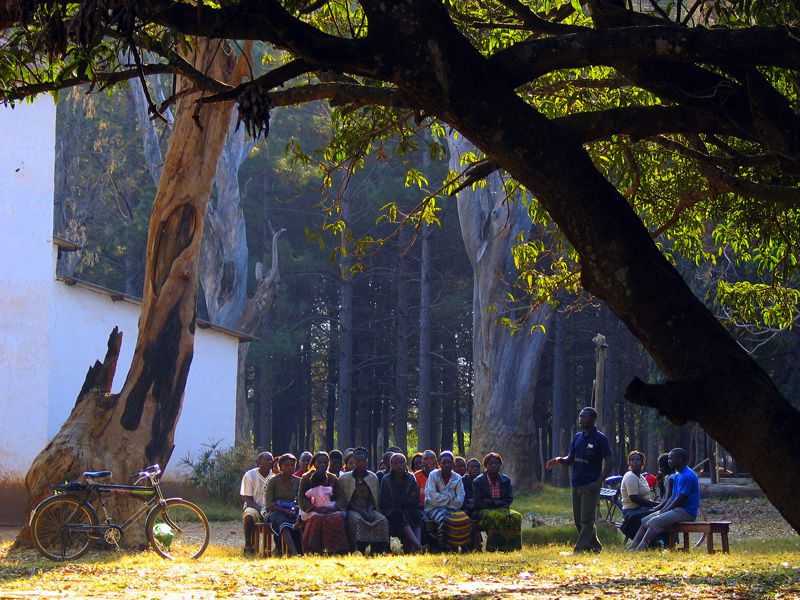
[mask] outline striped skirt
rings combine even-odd
[[[471,535],[472,521],[464,511],[452,511],[440,509],[426,511],[430,519],[438,523],[437,535],[439,546],[453,548],[464,547],[470,545],[472,541]]]
[[[487,531],[486,551],[512,551],[521,549],[521,533],[522,517],[520,513],[511,509],[487,509],[479,511],[479,525],[481,530]]]

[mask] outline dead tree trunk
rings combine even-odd
[[[166,464],[172,452],[174,431],[181,409],[185,385],[193,353],[199,248],[206,207],[233,104],[208,105],[199,114],[200,128],[193,119],[195,94],[190,94],[179,101],[175,126],[151,216],[148,240],[145,284],[138,338],[132,364],[122,391],[118,394],[109,394],[121,336],[112,334],[106,364],[89,375],[70,416],[55,437],[33,462],[26,476],[26,487],[29,493],[28,511],[50,492],[50,485],[92,469],[112,469],[115,483],[127,482],[128,475],[152,463]],[[233,69],[228,52],[216,52],[222,42],[199,40],[188,58],[197,69],[221,80],[230,80]],[[140,531],[133,528],[124,540],[127,545],[140,545],[145,542]],[[29,542],[29,530],[25,526],[18,536],[18,543]],[[109,506],[116,517],[125,509],[122,501]]]
[[[533,402],[539,363],[548,335],[537,325],[548,326],[553,309],[543,306],[535,309],[515,336],[498,322],[501,316],[514,316],[515,306],[508,301],[507,294],[514,291],[513,283],[517,276],[510,251],[517,235],[530,229],[530,219],[523,203],[508,200],[499,176],[495,174],[488,178],[484,188],[462,190],[458,195],[458,208],[463,240],[474,271],[473,310],[473,338],[474,392],[470,454],[480,457],[491,451],[499,452],[504,458],[507,472],[517,488],[535,489],[539,483],[531,466],[539,463],[536,425],[533,418]],[[460,155],[472,146],[462,138],[455,139],[449,136],[450,168],[458,171]]]

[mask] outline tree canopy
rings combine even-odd
[[[800,450],[796,434],[800,416],[670,264],[678,254],[730,264],[730,277],[713,290],[713,300],[735,304],[740,318],[788,327],[796,316],[796,258],[800,120],[797,113],[798,8],[791,2],[678,0],[670,3],[590,0],[569,2],[394,0],[375,2],[249,0],[211,4],[165,0],[91,0],[80,4],[49,0],[0,1],[0,24],[7,29],[0,57],[1,94],[6,101],[89,81],[101,88],[150,73],[169,72],[187,76],[205,94],[197,106],[197,124],[202,128],[204,104],[237,100],[241,121],[252,135],[267,134],[272,107],[329,98],[340,124],[327,157],[354,169],[369,153],[384,151],[382,139],[426,124],[440,135],[450,125],[482,152],[464,175],[467,185],[500,168],[508,176],[509,195],[519,186],[526,191],[532,222],[552,218],[565,251],[550,261],[534,243],[518,254],[530,288],[575,282],[578,268],[583,288],[606,302],[642,343],[671,381],[661,386],[632,381],[627,399],[656,409],[676,423],[697,421],[742,462],[793,526],[800,531],[800,510],[794,498],[800,475],[788,473],[769,458]],[[263,41],[279,51],[264,73],[231,87],[192,67],[182,56],[188,36]],[[755,259],[756,273],[734,272],[737,261]],[[426,142],[433,153],[442,149],[438,141],[419,142],[407,134],[407,147]],[[419,208],[422,218],[434,218],[434,198]],[[161,59],[146,63],[145,50]],[[164,108],[151,102],[155,117]],[[423,176],[410,171],[412,182]]]

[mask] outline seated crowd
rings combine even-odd
[[[240,492],[244,499],[243,515],[245,554],[253,554],[252,535],[257,522],[268,525],[278,544],[287,554],[312,553],[340,554],[357,550],[376,554],[390,552],[390,536],[398,537],[405,552],[418,552],[427,547],[443,550],[482,551],[482,532],[487,532],[486,551],[521,549],[521,514],[509,508],[514,498],[511,479],[500,472],[503,462],[500,454],[490,453],[481,462],[473,458],[468,461],[446,450],[438,456],[430,450],[412,456],[410,471],[405,455],[393,446],[384,455],[376,473],[368,470],[369,456],[365,449],[311,453],[303,452],[299,459],[288,453],[275,458],[267,451],[257,457],[257,466],[243,475]]]

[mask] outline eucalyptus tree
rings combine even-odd
[[[525,205],[508,192],[499,173],[491,173],[483,186],[457,191],[459,217],[463,241],[473,269],[473,337],[474,401],[470,451],[474,455],[483,456],[492,451],[501,453],[505,458],[507,471],[517,486],[523,489],[537,489],[538,481],[533,466],[539,463],[538,430],[532,410],[538,377],[540,360],[546,344],[553,308],[548,304],[530,305],[530,297],[517,283],[519,272],[512,249],[523,238],[528,239],[532,232],[531,220]],[[451,170],[456,172],[464,156],[474,150],[464,138],[450,135],[448,139]],[[509,327],[515,323],[519,328],[512,332]]]
[[[89,78],[103,84],[153,71],[182,71],[207,91],[200,105],[237,99],[245,125],[253,135],[267,131],[271,107],[327,97],[367,140],[422,121],[447,123],[468,139],[487,157],[473,175],[500,167],[532,195],[529,209],[534,220],[548,214],[574,252],[582,287],[608,304],[646,348],[670,381],[662,385],[630,382],[627,399],[653,408],[676,423],[697,421],[744,465],[791,524],[800,530],[800,508],[794,499],[800,475],[782,468],[776,458],[797,451],[800,416],[764,372],[688,287],[663,251],[666,238],[672,241],[670,250],[709,260],[721,253],[758,254],[771,280],[721,288],[721,300],[734,300],[766,320],[792,321],[798,293],[793,287],[800,124],[793,73],[798,53],[797,9],[792,2],[678,0],[665,8],[589,0],[580,3],[527,3],[516,0],[446,3],[433,0],[284,2],[263,0],[210,5],[170,0],[95,0],[78,4],[52,0],[5,0],[0,11],[0,24],[21,27],[7,38],[4,65],[27,65],[3,70],[7,100]],[[193,68],[173,52],[182,35],[261,40],[283,50],[285,60],[260,77],[238,86],[226,85]],[[127,68],[113,59],[120,45],[145,47],[163,54],[165,63]],[[558,270],[553,278],[537,278],[531,269],[531,281],[578,283],[575,275]],[[713,231],[714,248],[705,247],[699,231]],[[424,205],[420,218],[433,218],[433,201]],[[32,57],[44,54],[48,59],[29,69]]]

